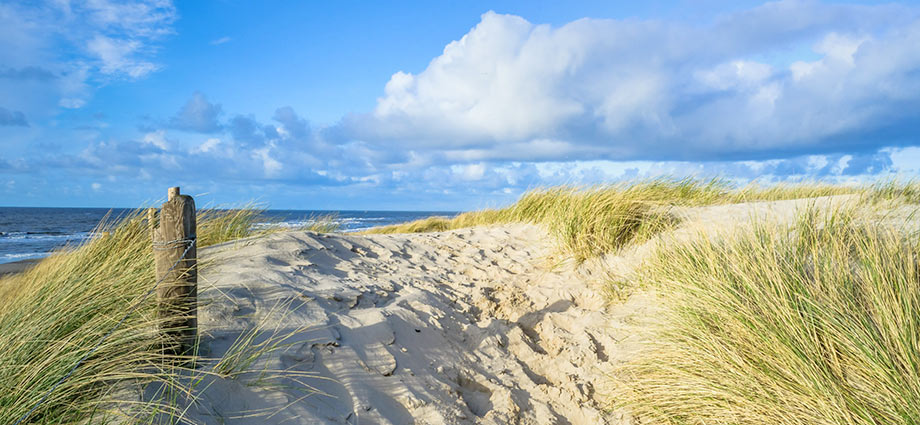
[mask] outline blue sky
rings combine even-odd
[[[852,184],[887,177],[913,178],[920,174],[920,5],[915,3],[787,1],[551,2],[283,2],[62,1],[0,2],[0,206],[138,206],[162,198],[167,186],[178,185],[206,204],[232,204],[258,199],[274,208],[464,210],[508,203],[529,187],[557,184],[589,184],[658,176],[719,176],[733,180],[770,182],[820,179]]]

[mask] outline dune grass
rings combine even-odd
[[[261,235],[283,231],[313,231],[323,233],[334,232],[340,230],[340,224],[334,214],[312,216],[308,217],[304,225],[296,227],[287,227],[268,221],[257,228],[253,226],[258,222],[268,220],[261,216],[265,210],[253,204],[248,204],[241,207],[224,209],[210,208],[200,210],[197,217],[198,223],[199,243],[203,246],[207,246],[257,235]]]
[[[476,226],[519,222],[544,225],[557,240],[563,253],[572,256],[579,261],[613,251],[630,243],[641,242],[677,223],[676,219],[668,210],[669,206],[697,206],[756,201],[768,201],[859,193],[865,189],[818,183],[809,183],[762,186],[754,184],[737,188],[722,180],[672,179],[662,178],[637,182],[585,187],[564,186],[531,190],[521,196],[518,201],[508,207],[463,213],[453,218],[433,217],[407,223],[370,229],[365,233],[411,233],[441,231]]]
[[[737,188],[733,188],[729,186],[722,197],[718,198],[707,204],[696,204],[699,205],[715,205],[748,202],[775,201],[821,197],[828,196],[865,194],[869,187],[864,185],[858,186],[848,186],[819,182],[802,182],[800,183],[779,183],[764,185],[753,183]]]
[[[920,204],[920,181],[908,180],[910,181],[888,180],[875,183],[870,186],[870,195],[869,199],[873,201],[894,201],[911,204]]]
[[[654,208],[656,204],[648,199],[651,191],[661,190],[657,187],[637,186],[580,188],[562,187],[536,190],[526,193],[514,204],[508,207],[464,213],[452,218],[435,217],[409,223],[370,229],[366,233],[407,233],[441,231],[474,226],[519,222],[545,225],[558,240],[563,251],[579,260],[613,250],[631,241],[642,239],[668,226],[672,221],[667,211]],[[694,186],[687,190],[696,190]]]
[[[647,284],[659,291],[664,310],[648,351],[620,371],[624,384],[612,398],[639,416],[642,424],[917,424],[920,419],[920,282],[920,242],[916,231],[868,219],[863,211],[850,209],[826,212],[809,211],[791,228],[761,223],[721,241],[702,236],[692,241],[667,244],[640,272]]]
[[[121,313],[153,284],[153,266],[148,228],[139,215],[132,215],[116,226],[110,222],[100,224],[95,233],[111,232],[108,236],[98,236],[73,252],[52,255],[27,272],[0,280],[0,348],[0,423],[13,424],[114,325]],[[156,319],[151,303],[143,306],[69,379],[54,392],[27,423],[73,423],[85,419],[100,407],[98,400],[107,389],[106,383],[135,376],[142,379],[154,378],[139,372],[144,366],[157,363],[162,358],[157,349]]]
[[[133,213],[119,220],[104,220],[93,233],[97,236],[75,249],[54,254],[24,273],[0,279],[0,386],[0,423],[12,424],[20,417],[86,353],[155,283],[149,228],[141,213]],[[109,393],[117,382],[128,381],[140,384],[147,382],[175,383],[177,370],[160,367],[165,363],[173,363],[164,352],[158,332],[154,297],[150,297],[61,386],[56,389],[26,423],[60,424],[99,420],[108,418]],[[253,235],[260,231],[251,227],[261,211],[245,208],[232,210],[203,210],[198,219],[198,242],[201,247]],[[157,412],[169,412],[169,404],[153,401],[130,406],[136,414],[150,418]]]

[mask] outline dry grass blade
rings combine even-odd
[[[556,187],[532,190],[524,194],[516,203],[504,208],[463,213],[453,218],[435,217],[403,224],[370,229],[367,233],[407,233],[443,231],[472,226],[520,222],[544,225],[556,236],[562,251],[579,261],[615,250],[630,243],[644,241],[654,234],[672,227],[677,221],[668,211],[669,206],[696,206],[759,200],[780,200],[857,193],[863,189],[815,183],[766,186],[751,185],[735,190],[729,183],[719,179],[706,180],[661,178],[637,182],[587,187]]]
[[[23,415],[109,331],[123,315],[125,307],[133,304],[155,284],[149,229],[141,213],[135,212],[119,220],[105,220],[93,231],[94,237],[82,245],[53,254],[25,273],[0,279],[0,301],[5,306],[0,312],[0,423],[13,423]],[[138,384],[157,382],[178,385],[180,370],[156,366],[171,361],[171,357],[163,353],[153,299],[148,299],[66,380],[52,393],[30,418],[28,423],[72,423],[84,421],[105,421],[110,415],[111,391],[115,383],[129,381]],[[261,211],[249,208],[231,210],[205,211],[199,216],[198,242],[202,246],[254,235],[260,231],[252,228]],[[168,412],[174,407],[155,401],[132,406],[134,412]]]
[[[660,292],[666,312],[648,353],[621,371],[626,383],[613,398],[640,416],[644,423],[821,424],[915,424],[920,416],[920,346],[916,333],[920,327],[920,243],[916,234],[879,223],[856,210],[805,213],[793,228],[762,224],[720,242],[706,237],[665,247],[641,274]]]

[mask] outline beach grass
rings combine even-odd
[[[304,220],[303,224],[298,226],[287,226],[280,223],[278,219],[267,218],[263,216],[264,208],[254,204],[246,204],[240,207],[230,208],[209,208],[200,210],[197,217],[198,223],[199,242],[201,246],[208,246],[258,235],[262,235],[284,231],[311,231],[323,233],[334,232],[340,230],[340,224],[335,214],[312,215]],[[259,226],[255,226],[258,222]]]
[[[677,224],[677,219],[668,209],[672,206],[699,206],[756,201],[769,201],[864,193],[865,188],[819,183],[782,184],[765,186],[753,184],[737,188],[723,180],[678,179],[660,178],[643,181],[583,187],[565,186],[535,189],[525,193],[513,204],[507,207],[462,213],[453,218],[432,217],[407,223],[370,229],[365,233],[412,233],[442,231],[475,226],[511,223],[528,223],[546,226],[557,241],[562,252],[580,261],[616,250],[631,243],[639,243]]]
[[[792,227],[762,223],[717,240],[704,234],[692,240],[666,243],[639,273],[645,283],[657,291],[663,304],[660,320],[649,337],[650,347],[636,361],[622,368],[617,377],[622,383],[612,399],[648,424],[916,424],[920,415],[920,271],[920,244],[916,230],[876,219],[879,212],[864,208],[847,208],[829,211],[808,210]]]
[[[154,271],[149,228],[141,213],[137,212],[118,219],[106,219],[93,231],[94,237],[80,246],[55,253],[25,272],[0,279],[0,387],[0,423],[13,424],[21,417],[102,338],[121,318],[130,306],[137,304],[137,308],[71,376],[55,389],[25,423],[58,424],[101,421],[111,417],[110,404],[116,383],[128,381],[140,385],[154,382],[175,385],[180,370],[162,365],[176,363],[164,348],[158,331],[154,295],[138,303],[154,285]],[[252,228],[261,211],[250,208],[228,210],[203,210],[198,219],[198,239],[200,247],[274,230],[258,230]],[[129,406],[136,416],[132,419],[168,414],[173,407],[166,401],[154,400]],[[122,407],[120,416],[127,414]]]
[[[650,202],[642,192],[649,189],[641,186],[621,187],[605,187],[584,188],[562,187],[529,191],[511,206],[499,209],[490,209],[464,213],[452,218],[434,217],[404,224],[370,229],[366,233],[411,233],[450,230],[467,227],[520,222],[545,225],[559,242],[563,251],[579,260],[611,251],[633,240],[640,240],[668,226],[672,221],[666,210],[656,209],[656,202]]]
[[[901,181],[894,179],[876,182],[869,187],[870,200],[875,201],[892,201],[910,204],[920,204],[920,181],[911,180]]]

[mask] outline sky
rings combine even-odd
[[[920,177],[920,2],[734,1],[560,2],[556,1],[366,2],[103,0],[0,1],[0,206],[137,207],[161,201],[169,186],[179,186],[203,205],[238,205],[252,200],[279,209],[385,210],[467,210],[506,204],[530,188],[557,184],[589,185],[658,177],[717,177],[743,184],[821,180],[846,184]]]

